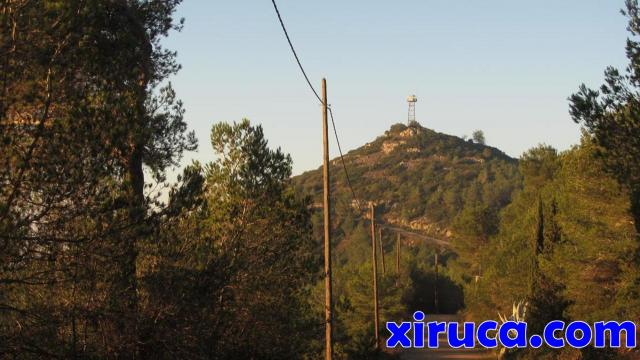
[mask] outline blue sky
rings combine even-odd
[[[404,1],[326,0],[322,1],[280,0],[278,4],[293,41],[311,79],[319,89],[322,76],[327,77],[329,102],[333,107],[344,151],[354,149],[380,135],[394,123],[407,121],[406,95],[416,94],[419,100],[416,107],[417,119],[422,125],[440,132],[461,136],[482,128],[489,144],[515,157],[538,143],[546,143],[563,150],[578,142],[580,130],[569,118],[567,98],[582,82],[596,88],[602,81],[604,68],[609,65],[625,67],[626,19],[619,13],[623,0],[494,0],[474,1],[426,0]],[[213,159],[209,138],[211,124],[222,121],[236,121],[246,117],[263,126],[270,145],[291,154],[294,161],[294,175],[321,165],[321,110],[298,70],[282,33],[270,0],[227,1],[185,0],[176,14],[186,19],[184,31],[173,34],[164,42],[165,46],[178,51],[178,59],[184,68],[171,80],[186,108],[186,120],[200,140],[199,152],[186,154],[184,161]],[[332,142],[332,157],[338,154]]]

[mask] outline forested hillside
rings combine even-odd
[[[198,148],[195,133],[188,130],[184,106],[170,81],[181,67],[174,51],[164,47],[167,35],[182,29],[183,21],[174,16],[180,0],[41,1],[17,0],[0,2],[0,306],[0,359],[319,359],[327,353],[337,359],[402,359],[402,349],[385,349],[385,321],[405,321],[414,312],[457,314],[445,318],[478,321],[508,317],[517,303],[531,333],[540,333],[547,321],[640,321],[640,8],[636,0],[625,2],[630,34],[625,51],[630,62],[625,71],[607,68],[603,85],[595,91],[583,85],[569,99],[569,114],[582,130],[580,142],[563,151],[540,144],[515,159],[485,144],[484,134],[477,129],[470,140],[440,133],[416,123],[396,125],[369,143],[331,161],[331,247],[323,248],[322,169],[292,177],[292,158],[270,144],[262,126],[245,119],[235,122],[209,121],[210,161],[183,163],[183,155]],[[638,349],[584,347],[497,349],[507,359],[639,359]],[[322,271],[322,258],[328,248],[333,253],[331,272]],[[378,294],[380,323],[374,328],[374,290]],[[294,49],[276,5],[272,1],[290,47]],[[297,54],[295,59],[311,85]]]
[[[395,232],[382,229],[382,237],[387,255],[387,273],[382,276],[382,319],[401,318],[411,311],[462,313],[470,320],[497,319],[498,313],[509,314],[514,303],[527,303],[527,319],[533,331],[540,333],[545,323],[555,319],[596,321],[600,319],[638,319],[637,282],[639,270],[635,259],[638,248],[630,191],[610,174],[601,148],[593,137],[585,132],[580,144],[563,153],[543,144],[529,150],[516,160],[493,148],[414,125],[408,127],[398,124],[374,141],[345,155],[351,182],[364,211],[367,201],[377,203],[376,217],[379,222],[446,240],[450,245],[440,247],[403,233],[400,273],[395,272]],[[371,244],[368,215],[354,202],[339,158],[332,161],[334,204],[332,209],[336,258],[336,292],[342,301],[337,309],[338,319],[350,324],[342,334],[347,353],[365,353],[371,344],[366,342],[357,350],[351,349],[360,337],[370,339],[372,331],[363,320],[359,328],[352,326],[360,318],[369,318],[371,310],[370,260]],[[554,357],[617,358],[616,351],[587,348],[581,351],[544,349],[509,352],[510,357]],[[316,169],[294,178],[295,189],[302,194],[311,194],[317,209],[321,194],[321,171]],[[321,211],[315,211],[315,239],[321,240]],[[440,254],[440,276],[436,286],[434,259],[436,251]],[[437,305],[434,290],[438,286]]]
[[[480,241],[483,245],[478,252],[461,250],[451,272],[461,275],[456,280],[464,286],[466,313],[472,320],[495,319],[497,313],[510,314],[514,303],[521,301],[527,304],[527,319],[530,331],[541,334],[545,323],[556,319],[594,321],[601,319],[621,321],[638,318],[638,265],[636,259],[638,249],[637,236],[630,207],[629,192],[605,171],[605,166],[591,137],[585,133],[580,144],[567,151],[559,152],[548,146],[539,146],[523,154],[520,161],[520,170],[524,179],[523,189],[514,195],[513,202],[501,211],[499,226],[491,237],[478,231],[465,234],[466,241]],[[515,351],[509,355],[515,358],[581,358],[592,359],[617,358],[621,355],[610,349],[595,349],[588,347],[582,350],[568,349],[531,349]]]
[[[453,313],[463,309],[465,300],[462,291],[462,278],[471,272],[455,273],[451,269],[460,251],[477,252],[483,243],[463,237],[465,233],[481,231],[489,236],[498,228],[498,212],[511,202],[512,195],[523,187],[517,161],[497,149],[478,142],[440,133],[415,123],[409,126],[397,124],[373,141],[346,154],[344,159],[356,198],[352,195],[340,157],[331,161],[333,232],[333,241],[336,249],[334,263],[334,290],[339,300],[337,307],[339,350],[351,356],[368,353],[373,349],[371,319],[371,241],[368,208],[368,201],[376,203],[376,220],[381,223],[445,241],[449,246],[436,246],[417,237],[406,234],[402,235],[400,256],[401,260],[400,273],[396,272],[396,232],[382,228],[381,232],[386,261],[386,272],[382,273],[379,285],[382,321],[404,318],[412,310]],[[302,196],[312,196],[314,235],[319,245],[322,238],[322,172],[319,168],[293,178],[294,189]],[[439,277],[436,281],[434,262],[436,252],[440,257]],[[316,298],[321,298],[320,287],[318,283]],[[316,303],[316,309],[322,310],[322,303]]]
[[[480,207],[497,211],[510,202],[512,192],[522,186],[517,169],[517,161],[495,148],[431,130],[414,123],[410,127],[399,123],[393,126],[381,136],[364,146],[345,154],[344,158],[357,199],[361,201],[360,207],[366,208],[368,201],[376,202],[380,218],[403,227],[447,239],[452,236],[453,225],[465,208]],[[332,188],[334,198],[335,226],[339,228],[351,226],[353,214],[361,215],[349,189],[340,159],[331,160]],[[321,204],[322,186],[322,173],[320,169],[294,177],[294,183],[299,193],[311,195],[317,204]],[[348,229],[343,229],[342,233],[348,235]]]

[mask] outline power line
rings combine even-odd
[[[356,203],[358,210],[362,212],[362,210],[360,202],[356,195],[352,185],[350,177],[346,165],[339,140],[336,128],[332,109],[329,106],[329,112],[334,133],[341,160],[345,174],[347,182],[347,184],[350,189],[353,198]]]
[[[296,52],[283,21],[275,0],[271,0],[288,43],[298,65],[308,85],[319,102],[324,105],[324,103],[318,93],[313,86]],[[327,104],[333,130],[339,152],[342,165],[350,191],[359,211],[362,212],[361,204],[353,188],[340,143],[336,127],[332,108]],[[442,246],[451,246],[448,242],[438,239],[422,235],[414,232],[384,224],[380,224],[382,227],[390,229],[390,230],[415,236]]]
[[[271,0],[282,28],[288,43],[298,65],[306,81],[313,92],[318,101],[322,104],[323,102],[318,93],[313,86],[303,67],[290,38],[279,11],[275,0]]]
[[[320,103],[324,104],[323,100],[322,100],[312,84],[301,62],[293,45],[278,8],[275,0],[272,0],[272,2],[285,36],[288,43],[298,65],[308,85]],[[349,187],[353,198],[359,210],[362,211],[359,200],[357,198],[351,182],[349,174],[341,147],[332,109],[328,104],[326,104],[330,115],[332,126],[340,156],[341,161],[346,178],[348,187]]]

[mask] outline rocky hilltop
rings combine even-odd
[[[445,134],[423,127],[416,123],[410,126],[395,124],[381,136],[357,149],[348,152],[344,157],[357,198],[361,201],[360,208],[352,199],[343,168],[339,158],[331,160],[332,179],[334,226],[341,231],[343,238],[348,238],[352,225],[346,223],[367,215],[365,209],[368,201],[374,201],[378,206],[378,215],[386,222],[429,235],[445,239],[451,237],[456,219],[465,207],[482,206],[499,209],[510,202],[513,191],[519,188],[521,182],[517,167],[517,161],[498,149],[458,137]],[[322,172],[320,167],[292,178],[297,192],[311,196],[316,207],[322,204]]]

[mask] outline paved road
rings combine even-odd
[[[401,359],[406,360],[441,359],[496,359],[496,357],[493,353],[482,348],[478,349],[453,349],[449,347],[446,338],[446,334],[440,334],[439,339],[439,349],[430,349],[426,348],[422,349],[411,349],[405,350],[402,354]],[[460,319],[454,315],[427,315],[427,321],[446,321],[444,322],[460,321]]]

